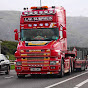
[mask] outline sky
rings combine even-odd
[[[60,7],[58,6],[63,6],[66,10],[67,17],[68,16],[84,16],[88,17],[88,0],[41,0],[42,4],[42,6],[49,6],[47,7],[55,6]],[[40,6],[40,0],[0,0],[0,10],[10,10],[23,11],[23,8],[26,7],[30,8],[32,6]]]

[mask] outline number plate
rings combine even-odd
[[[30,71],[41,71],[41,68],[30,68]]]

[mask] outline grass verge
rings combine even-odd
[[[15,65],[11,65],[11,70],[15,69]]]

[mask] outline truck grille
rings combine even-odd
[[[31,60],[35,61],[38,60],[36,61],[41,60],[50,60],[50,57],[30,57],[26,58],[22,58],[21,60],[26,60],[31,61]]]
[[[41,64],[42,63],[43,65],[44,61],[31,61],[27,63],[32,64]]]
[[[29,58],[28,59],[22,59],[22,64],[23,66],[26,65],[26,66],[49,66],[49,59],[46,60],[42,60],[40,61],[36,58],[37,60],[34,59],[34,58],[32,60],[28,60]],[[41,59],[41,58],[38,58]],[[34,59],[34,60],[33,60]],[[27,60],[28,60],[28,61]]]
[[[33,54],[28,54],[28,56],[43,56],[45,54],[43,53],[31,53]]]
[[[30,57],[32,58],[27,58],[27,60],[44,60],[44,57]]]
[[[28,61],[28,66],[49,66],[49,61],[47,61],[47,63],[44,61],[30,61],[29,63]]]
[[[27,56],[31,57],[40,56],[50,56],[50,53],[32,53],[28,54],[21,54],[21,56]]]

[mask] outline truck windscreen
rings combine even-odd
[[[21,41],[46,41],[57,40],[59,37],[59,32],[58,28],[43,28],[39,29],[21,29]]]

